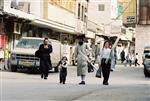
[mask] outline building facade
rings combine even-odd
[[[121,3],[122,1],[123,10],[124,10],[122,15],[123,25],[127,27],[134,27],[135,29],[136,21],[136,0],[122,0]]]
[[[136,33],[135,48],[135,52],[139,54],[139,60],[141,64],[142,62],[142,57],[144,50],[144,46],[149,45],[150,45],[150,12],[149,14],[150,10],[150,1],[148,0],[137,0],[137,18]]]
[[[0,3],[0,31],[1,41],[0,41],[3,47],[8,47],[10,51],[11,50],[12,50],[20,39],[22,37],[48,37],[52,39],[59,40],[62,44],[62,48],[60,49],[69,50],[67,51],[61,52],[66,54],[69,60],[71,60],[74,49],[74,47],[76,43],[76,36],[79,34],[85,34],[90,43],[95,44],[95,38],[97,41],[100,37],[96,37],[96,34],[102,34],[104,29],[102,25],[97,23],[96,19],[92,20],[94,18],[90,17],[87,17],[91,14],[89,12],[91,9],[89,4],[89,0],[38,0],[34,1],[30,0],[1,0]],[[103,8],[97,8],[98,10]]]
[[[100,36],[112,37],[113,36],[118,36],[116,35],[120,34],[121,30],[121,24],[122,26],[121,20],[119,20],[117,19],[118,13],[118,4],[117,0],[90,0],[88,10],[89,10],[88,13],[88,19],[92,21],[93,22],[94,22],[102,27],[104,31],[100,31],[96,37],[96,42],[100,42],[101,43],[101,47],[102,47],[104,40],[104,38]]]
[[[76,3],[76,15],[75,13],[76,23],[75,32],[79,34],[86,34],[87,32],[87,27],[88,15],[87,17],[88,11],[88,4],[87,0],[77,0]]]
[[[38,0],[34,1],[28,0],[1,0],[0,5],[1,8],[0,12],[0,37],[1,35],[0,41],[1,46],[10,48],[8,50],[12,50],[15,46],[21,37],[48,37],[57,40],[61,41],[62,45],[62,49],[67,46],[68,52],[67,56],[70,61],[73,51],[73,47],[75,43],[75,35],[76,37],[75,30],[76,22],[75,14],[76,2],[73,0],[68,1],[70,2],[61,1],[57,3],[54,3],[57,1],[47,0]],[[62,54],[63,56],[63,51]]]
[[[22,31],[23,26],[24,26],[34,19],[34,16],[31,14],[30,9],[30,2],[26,1],[20,1],[20,2],[16,0],[1,0],[2,4],[1,15],[1,24],[2,28],[1,32],[3,37],[2,40],[4,39],[3,43],[2,44],[3,48],[7,48],[6,47],[10,49],[10,50],[15,47],[15,45],[17,41],[18,40],[19,40],[22,35],[21,33]]]

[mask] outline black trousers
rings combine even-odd
[[[135,59],[135,66],[140,65],[138,62],[138,59]]]
[[[41,75],[45,76],[43,77],[48,77],[49,69],[48,61],[42,61],[44,60],[40,61],[40,67]]]
[[[63,68],[63,66],[60,71],[60,77],[59,75],[60,79],[60,83],[63,83],[61,82],[65,83],[66,81],[67,72],[67,68]]]
[[[103,83],[108,83],[110,73],[111,61],[110,59],[107,64],[105,63],[106,59],[102,59],[101,61],[102,71],[103,76],[104,80],[103,78]]]

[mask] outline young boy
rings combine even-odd
[[[65,84],[66,80],[67,72],[67,64],[68,66],[67,62],[68,60],[66,56],[64,56],[59,63],[60,72],[59,76],[60,80],[60,84],[61,83]]]
[[[140,64],[138,62],[138,53],[136,53],[135,58],[135,66],[139,65],[140,67]]]

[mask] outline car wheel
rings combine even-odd
[[[145,77],[150,77],[150,74],[146,73],[145,72]]]
[[[11,65],[11,71],[13,72],[17,72],[17,67],[15,65]]]
[[[144,73],[145,77],[150,77],[150,73],[148,73],[146,69],[144,69]]]

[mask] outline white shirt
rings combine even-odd
[[[138,55],[137,56],[136,54],[135,59],[138,59]]]
[[[100,54],[100,58],[99,61],[100,59],[99,63],[101,64],[101,61],[104,57],[105,59],[110,58],[110,54],[111,50],[110,48],[103,48]]]
[[[4,58],[4,51],[2,50],[0,50],[0,58]]]
[[[65,62],[63,61],[62,61],[61,65],[63,68],[67,68],[68,64],[66,60]]]

